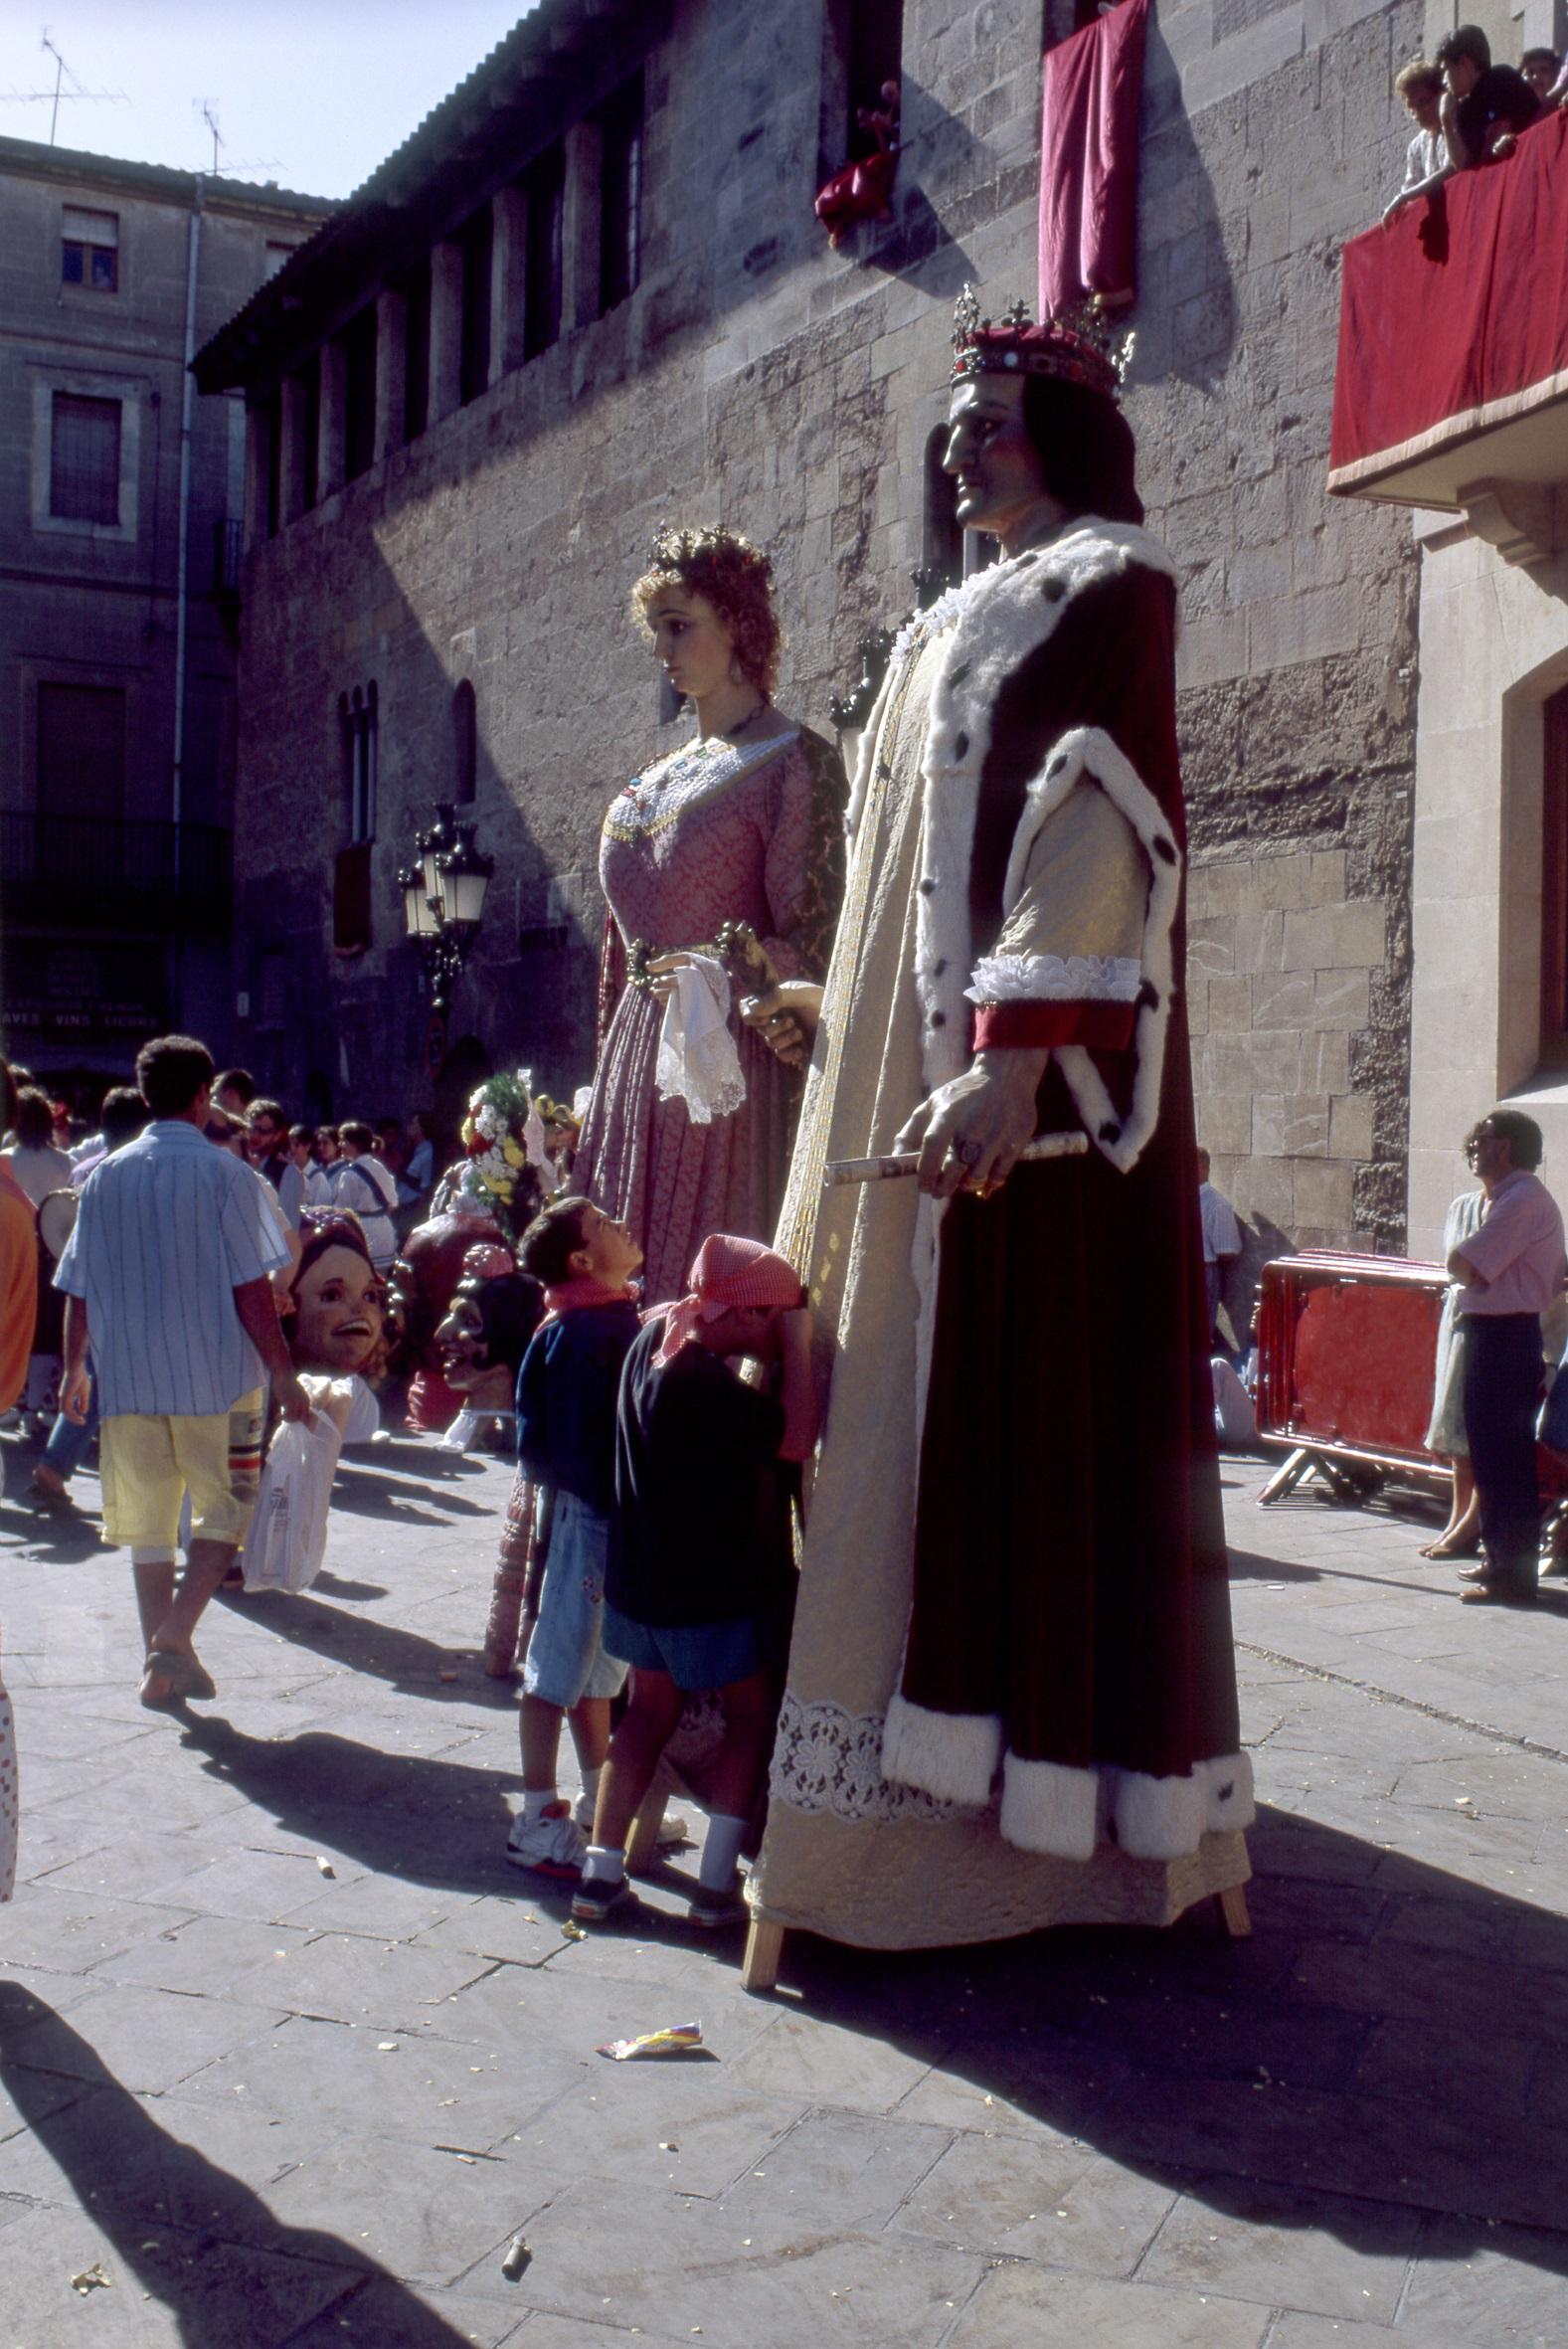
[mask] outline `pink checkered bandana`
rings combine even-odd
[[[691,1292],[666,1311],[664,1335],[654,1356],[655,1367],[666,1367],[678,1351],[694,1338],[699,1322],[710,1322],[731,1311],[758,1307],[792,1308],[801,1302],[802,1286],[798,1275],[783,1257],[758,1241],[717,1233],[704,1241],[691,1270]]]

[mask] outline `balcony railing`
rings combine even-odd
[[[229,924],[232,892],[232,837],[220,826],[0,812],[0,909],[6,924],[46,924],[114,931],[177,930],[192,936],[220,934]]]
[[[1476,530],[1517,561],[1552,535],[1554,491],[1568,480],[1568,249],[1562,226],[1568,211],[1568,117],[1557,112],[1522,132],[1511,156],[1453,177],[1435,196],[1404,208],[1388,228],[1374,228],[1345,247],[1328,486],[1330,491],[1466,513]]]

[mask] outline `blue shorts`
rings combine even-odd
[[[631,1621],[606,1602],[603,1635],[607,1650],[634,1668],[664,1672],[684,1694],[721,1687],[753,1677],[782,1659],[785,1643],[784,1619],[779,1611],[700,1625],[650,1626]]]
[[[567,1711],[586,1698],[609,1699],[618,1694],[626,1678],[626,1665],[603,1652],[602,1633],[606,1612],[604,1590],[610,1522],[573,1494],[558,1489],[538,1617],[530,1638],[524,1673],[524,1693]]]

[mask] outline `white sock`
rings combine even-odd
[[[525,1790],[523,1817],[525,1824],[532,1824],[542,1816],[549,1807],[559,1799],[555,1787],[545,1790]]]
[[[625,1848],[589,1845],[583,1871],[583,1882],[591,1880],[603,1884],[615,1884],[625,1880]]]
[[[591,1804],[597,1806],[598,1795],[603,1765],[597,1766],[591,1769],[580,1765],[584,1793]]]
[[[708,1891],[726,1891],[733,1885],[736,1876],[742,1841],[750,1821],[744,1818],[715,1814],[710,1819],[699,1868],[699,1884]]]

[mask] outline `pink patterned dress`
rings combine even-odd
[[[841,891],[844,777],[837,753],[826,741],[768,712],[760,723],[775,729],[756,742],[750,727],[734,745],[720,737],[688,744],[632,779],[613,801],[605,820],[599,871],[610,912],[602,974],[600,1057],[571,1186],[628,1223],[645,1251],[645,1296],[650,1304],[680,1296],[696,1249],[715,1230],[771,1240],[782,1196],[798,1081],[730,1009],[748,1093],[740,1109],[705,1126],[692,1123],[684,1100],[658,1098],[654,1072],[663,1007],[647,991],[627,984],[627,948],[642,940],[653,954],[710,943],[725,921],[747,921],[760,938],[781,978],[822,978]]]

